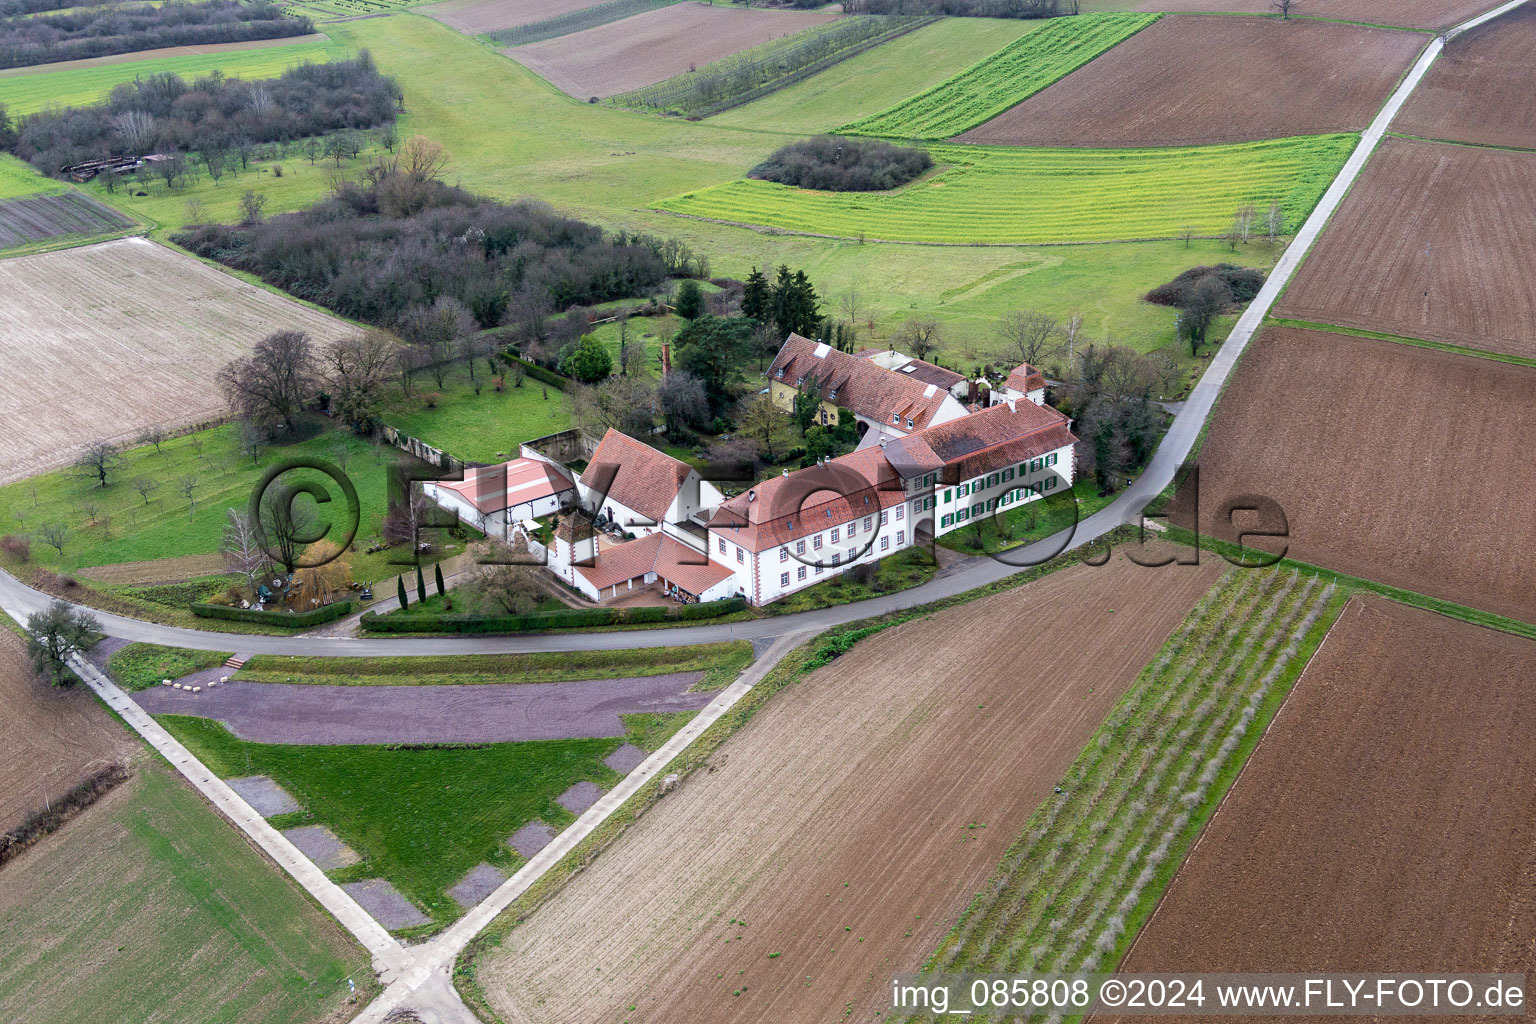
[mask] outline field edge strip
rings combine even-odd
[[[1476,348],[1414,337],[1320,322],[1280,317],[1272,317],[1266,322],[1266,326],[1296,329],[1387,342],[1463,356],[1528,367],[1536,367],[1536,358]]]

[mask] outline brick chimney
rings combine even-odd
[[[669,375],[671,370],[670,355],[670,344],[665,342],[661,345],[661,358],[662,376],[665,377]]]

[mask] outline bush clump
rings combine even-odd
[[[1144,296],[1146,302],[1171,307],[1181,307],[1187,296],[1193,293],[1201,283],[1208,279],[1213,279],[1225,287],[1235,303],[1245,303],[1251,301],[1262,287],[1267,277],[1259,270],[1223,263],[1215,266],[1201,266],[1185,271],[1172,281],[1153,289]]]
[[[909,182],[931,168],[933,161],[926,149],[897,147],[875,139],[856,139],[825,135],[781,147],[750,172],[750,177],[798,187],[828,191],[879,191],[892,189]]]

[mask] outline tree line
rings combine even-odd
[[[366,50],[355,59],[322,64],[300,64],[274,79],[251,81],[226,77],[216,71],[190,83],[177,74],[159,73],[115,86],[104,104],[42,111],[20,118],[8,148],[44,173],[59,174],[63,168],[108,157],[160,154],[171,157],[194,154],[216,174],[232,159],[249,160],[249,146],[392,123],[403,99],[399,85],[379,71]]]
[[[41,16],[27,15],[68,6],[54,2],[42,7],[24,0],[7,0],[0,26],[0,68],[26,66],[175,46],[195,46],[313,34],[315,25],[306,17],[289,17],[279,6],[262,0],[201,0],[197,2],[170,1],[161,5],[115,5],[82,8]],[[15,7],[24,8],[13,15],[8,13]]]

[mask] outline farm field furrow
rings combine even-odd
[[[1446,972],[1530,972],[1536,969],[1536,905],[1530,886],[1536,871],[1536,761],[1528,738],[1536,724],[1536,646],[1530,641],[1371,597],[1356,597],[1340,616],[1122,967],[1126,972],[1394,972],[1408,963],[1434,964]]]
[[[1536,149],[1536,65],[1531,56],[1536,53],[1536,9],[1527,4],[1452,41],[1393,122],[1393,129],[1406,134],[1486,145]]]
[[[1499,5],[1500,0],[1310,0],[1296,8],[1301,16],[1359,22],[1424,30],[1442,29],[1451,27]],[[1272,0],[1142,0],[1135,8],[1142,11],[1195,12],[1228,12],[1262,14],[1273,14]]]
[[[1201,526],[1206,535],[1230,537],[1232,529],[1217,522],[1220,504],[1243,495],[1264,495],[1279,504],[1289,525],[1288,553],[1301,561],[1536,624],[1536,593],[1530,586],[1529,562],[1521,553],[1536,549],[1536,521],[1526,513],[1536,492],[1536,468],[1519,439],[1536,434],[1536,369],[1394,342],[1271,326],[1253,342],[1218,405],[1198,460]],[[1174,514],[1180,525],[1193,525],[1182,493]]]
[[[941,139],[959,134],[994,117],[1080,67],[1155,21],[1155,16],[1128,14],[1103,14],[1057,19],[1014,41],[983,60],[948,79],[892,107],[844,125],[840,132],[906,139]]]
[[[0,703],[6,710],[0,721],[0,745],[6,752],[0,763],[0,833],[13,828],[29,815],[42,812],[90,774],[113,763],[126,762],[135,744],[90,692],[80,687],[58,690],[34,675],[21,638],[8,629],[0,629]]]
[[[0,379],[0,405],[29,409],[29,416],[14,419],[0,440],[0,481],[16,479],[71,462],[85,445],[98,440],[131,441],[147,426],[184,424],[223,415],[226,405],[213,380],[221,363],[247,352],[264,334],[283,329],[305,330],[322,343],[350,333],[352,326],[142,239],[130,238],[0,262],[0,293],[8,297],[0,313],[0,355],[8,369]]]
[[[900,98],[920,93],[995,52],[999,47],[1049,23],[1041,20],[946,17],[762,98],[711,117],[709,124],[774,130],[798,135],[829,131],[848,120],[875,114]]]
[[[1157,146],[1188,145],[1364,130],[1427,39],[1419,33],[1308,20],[1177,15],[1166,17],[1022,103],[958,137],[958,142],[1038,146]]]
[[[686,782],[477,962],[477,984],[503,1021],[804,1021],[835,1007],[850,1019],[869,1019],[889,998],[889,973],[917,968],[954,921],[1093,730],[1221,570],[1215,565],[1145,570],[1118,557],[1104,568],[1072,567],[1012,591],[891,628],[784,690]]]
[[[118,55],[129,60],[102,58],[0,72],[0,100],[14,118],[52,106],[84,106],[104,100],[115,85],[158,73],[175,73],[191,79],[218,70],[230,77],[250,79],[276,77],[289,67],[305,62],[324,63],[345,56],[345,47],[320,35],[297,42],[287,39],[268,41],[275,44],[204,52],[213,48],[198,48],[198,52],[185,52],[190,48],[175,48],[165,56],[146,58],[143,53]]]
[[[214,1021],[236,1024],[308,1024],[349,1019],[357,1009],[347,1004],[349,976],[364,1002],[376,987],[367,955],[277,867],[253,850],[247,840],[156,758],[142,755],[132,777],[53,835],[5,866],[0,892],[0,933],[7,937],[0,963],[0,1019],[38,1024],[78,1024],[83,1021],[133,1021],[151,1024]]]
[[[1186,224],[1209,236],[1224,230],[1237,209],[1250,202],[1261,210],[1278,201],[1289,225],[1300,223],[1309,213],[1356,142],[1350,134],[1167,150],[1050,150],[992,147],[931,146],[930,151],[941,172],[889,193],[838,193],[804,190],[764,180],[743,179],[663,200],[657,207],[674,213],[839,237],[964,244],[1091,242],[1175,237]]]
[[[1536,357],[1536,225],[1536,154],[1393,138],[1387,138],[1277,304],[1276,316],[1447,343],[1528,358]]]
[[[601,0],[466,0],[445,0],[445,2],[431,4],[420,8],[419,13],[426,14],[459,31],[469,35],[477,35],[545,20],[593,6]]]
[[[690,0],[573,34],[506,50],[506,54],[534,71],[569,95],[579,99],[610,96],[651,85],[753,46],[841,17],[837,12],[803,12],[735,9],[710,6]]]
[[[71,190],[60,193],[0,201],[0,250],[76,236],[94,236],[121,230],[133,226],[134,220],[80,192]]]

